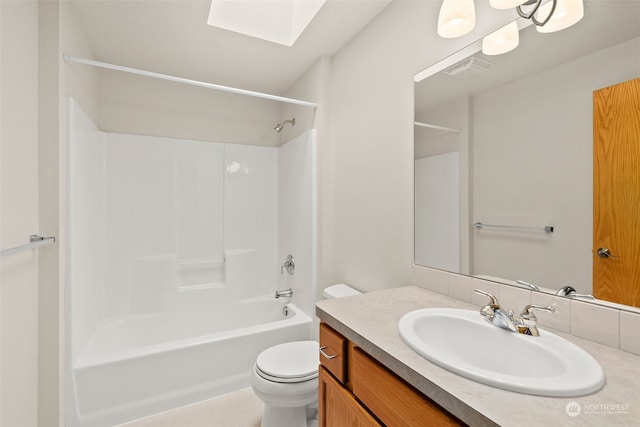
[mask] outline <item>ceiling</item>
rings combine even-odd
[[[71,0],[72,7],[93,53],[94,60],[228,86],[278,95],[283,93],[321,56],[333,56],[380,12],[389,4],[391,0],[328,0],[292,48],[206,25],[211,1],[195,0]],[[64,52],[72,56],[79,56],[74,52]]]

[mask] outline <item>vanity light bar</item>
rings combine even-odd
[[[530,231],[550,233],[554,233],[554,226],[549,225],[542,227],[532,227],[514,226],[500,225],[488,224],[484,224],[480,222],[477,222],[473,224],[474,227],[479,229],[484,228],[496,228],[513,230],[520,231]]]

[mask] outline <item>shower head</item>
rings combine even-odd
[[[295,118],[290,119],[292,120],[286,120],[280,123],[275,126],[274,130],[276,133],[280,133],[283,129],[285,124],[290,123],[293,127],[295,124]]]

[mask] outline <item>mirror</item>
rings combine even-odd
[[[640,4],[636,2],[616,2],[615,6],[602,2],[585,2],[585,17],[577,24],[560,32],[541,34],[527,20],[519,19],[520,43],[516,50],[497,56],[482,55],[481,40],[415,76],[415,264],[491,279],[519,286],[515,281],[520,280],[554,291],[569,284],[580,294],[592,294],[593,258],[593,91],[640,77]]]

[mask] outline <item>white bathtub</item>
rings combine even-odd
[[[286,302],[271,296],[242,301],[236,304],[218,303],[209,298],[198,298],[195,291],[192,300],[177,304],[165,313],[140,316],[105,323],[98,328],[89,343],[73,366],[72,373],[76,411],[69,419],[71,425],[112,425],[139,418],[210,398],[249,386],[250,373],[257,355],[264,349],[282,342],[311,339],[311,318],[292,304],[286,304],[288,314],[282,314]]]

